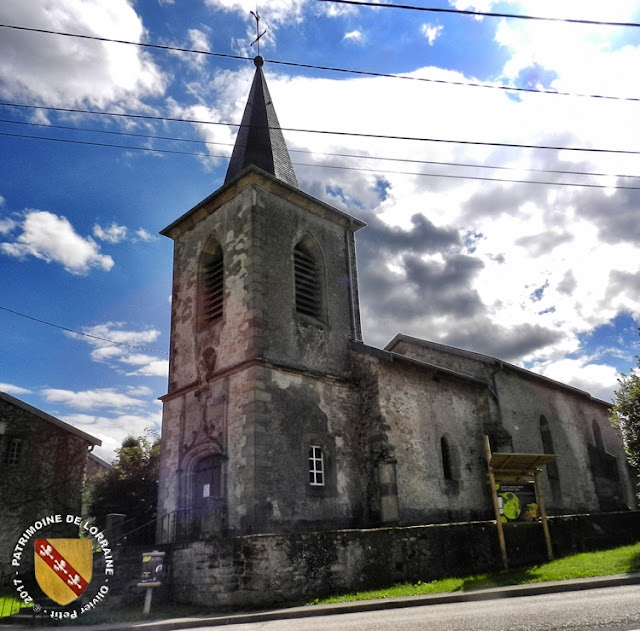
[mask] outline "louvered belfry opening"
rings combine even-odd
[[[222,317],[223,313],[224,283],[224,270],[223,257],[222,253],[213,256],[205,263],[203,271],[203,287],[204,291],[203,308],[203,316],[206,321],[214,321]]]
[[[319,269],[315,259],[298,244],[294,249],[295,292],[296,304],[296,311],[303,314],[318,318],[320,317],[321,309],[321,298]]]

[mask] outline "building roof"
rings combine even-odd
[[[444,353],[465,358],[474,361],[512,371],[530,379],[538,380],[554,387],[570,391],[577,395],[588,399],[597,404],[611,408],[612,403],[604,401],[593,396],[588,392],[528,370],[491,356],[425,340],[399,333],[387,345],[384,350],[390,352],[394,352],[394,348],[402,342],[413,345],[431,349]]]
[[[181,216],[159,233],[174,240],[195,225],[205,217],[238,195],[248,187],[256,185],[293,202],[311,212],[324,217],[355,232],[367,224],[304,192],[296,186],[291,185],[254,165],[250,165],[231,182],[224,185]]]
[[[0,391],[0,399],[11,405],[18,407],[38,417],[43,420],[52,424],[86,441],[91,445],[102,446],[101,440],[70,425],[8,394]]]
[[[297,180],[262,69],[264,59],[258,55],[254,60],[256,70],[230,162],[225,179],[225,184],[237,178],[248,166],[253,165],[291,185],[297,187]]]

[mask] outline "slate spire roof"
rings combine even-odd
[[[286,145],[268,89],[262,69],[264,61],[260,55],[253,59],[256,69],[253,81],[225,179],[225,184],[234,179],[250,165],[254,165],[281,180],[298,188],[297,180]]]

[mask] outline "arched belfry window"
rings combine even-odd
[[[295,307],[297,312],[303,314],[317,318],[321,318],[323,305],[322,292],[322,268],[319,250],[311,238],[307,237],[298,242],[294,248],[293,254],[295,289]]]
[[[221,245],[212,237],[208,242],[202,255],[200,265],[200,297],[201,319],[202,323],[216,321],[222,317],[224,304],[224,259]]]

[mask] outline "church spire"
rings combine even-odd
[[[239,130],[225,179],[225,184],[234,179],[250,165],[254,165],[281,180],[293,186],[298,186],[296,177],[286,145],[268,89],[262,69],[264,59],[258,55],[254,60],[256,70]]]

